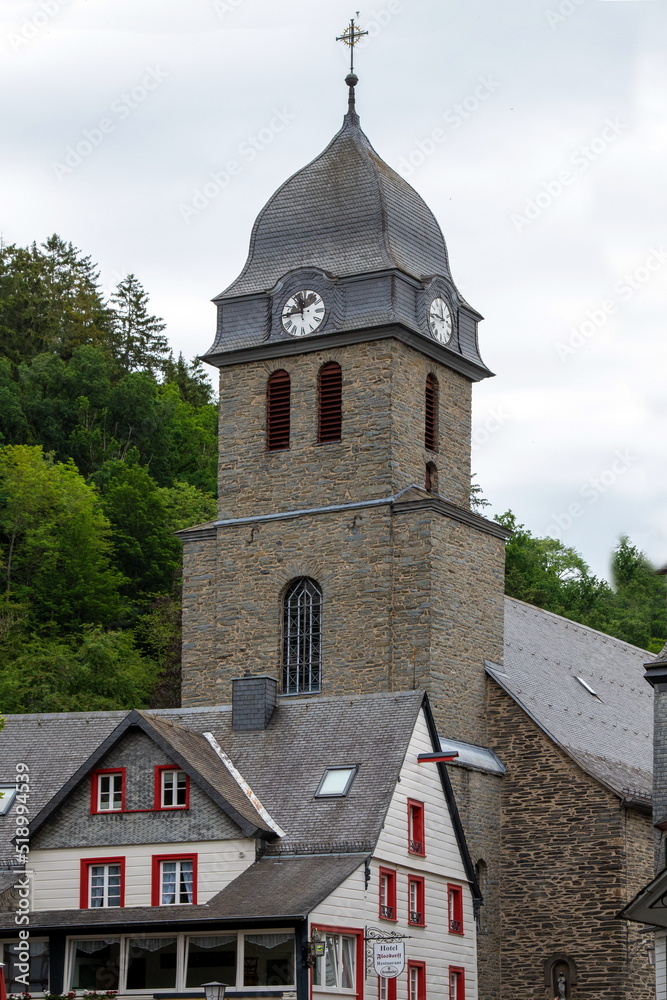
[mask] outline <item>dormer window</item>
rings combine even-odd
[[[123,812],[125,800],[125,768],[118,769],[102,769],[93,773],[91,781],[91,813]]]
[[[185,772],[172,766],[168,765],[155,767],[155,810],[174,809],[187,809],[189,805],[189,779]]]

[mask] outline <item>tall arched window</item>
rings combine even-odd
[[[321,621],[322,593],[317,583],[309,578],[303,577],[294,581],[287,589],[283,603],[283,693],[294,694],[319,691],[321,682]]]
[[[434,375],[428,374],[426,378],[425,387],[425,419],[424,442],[426,450],[437,451],[438,425],[438,381]]]
[[[290,376],[285,370],[277,370],[270,375],[267,384],[267,450],[281,450],[289,447],[290,433]]]
[[[334,362],[329,362],[320,369],[318,379],[318,444],[341,440],[342,424],[342,371],[340,365]]]

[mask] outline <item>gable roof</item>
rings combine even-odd
[[[160,747],[232,819],[246,836],[275,833],[243,792],[205,739],[199,734],[151,717],[145,713],[130,711],[97,747],[32,820],[30,824],[30,836],[34,836],[60,806],[89,776],[111,750],[120,743],[131,728],[139,728]]]
[[[287,834],[280,841],[280,853],[335,853],[373,850],[425,696],[421,691],[348,697],[280,698],[268,728],[262,731],[233,731],[231,706],[114,713],[71,713],[37,716],[7,716],[4,730],[0,732],[0,782],[13,780],[17,761],[25,761],[30,768],[32,821],[36,829],[81,781],[134,724],[144,730],[230,814],[232,809],[243,820],[245,831],[251,828],[262,836],[271,830],[250,803],[201,733],[211,732],[269,813]],[[359,766],[349,794],[343,799],[315,799],[315,792],[326,767],[351,764]],[[13,854],[10,839],[16,826],[12,810],[0,819],[0,858]]]
[[[586,772],[627,801],[648,806],[652,790],[652,758],[653,702],[651,689],[644,681],[644,666],[650,653],[590,628],[512,598],[505,598],[505,645],[504,666],[487,663],[487,672],[546,733],[558,745],[564,749]],[[502,747],[497,750],[502,758]]]

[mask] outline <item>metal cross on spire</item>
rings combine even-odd
[[[354,46],[360,41],[362,37],[368,35],[368,31],[362,31],[358,24],[356,24],[354,18],[351,18],[350,23],[342,34],[335,39],[344,42],[350,49],[350,71],[345,81],[349,87],[349,113],[355,114],[355,97],[354,88],[358,82],[358,78],[354,71]],[[359,11],[357,11],[355,16],[359,17]]]

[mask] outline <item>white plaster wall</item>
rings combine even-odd
[[[255,861],[254,842],[248,839],[230,841],[102,847],[98,848],[67,848],[35,850],[30,853],[30,863],[33,871],[31,908],[35,910],[78,909],[80,901],[80,858],[126,857],[125,883],[125,907],[151,906],[152,855],[197,853],[198,857],[197,903],[205,902],[222,889]]]
[[[433,752],[424,716],[421,712],[414,733],[371,865],[371,877],[368,888],[364,889],[364,866],[361,858],[359,868],[311,913],[310,926],[318,924],[362,930],[366,927],[383,928],[406,935],[406,964],[409,959],[426,963],[426,995],[447,1000],[449,993],[448,967],[453,965],[465,968],[466,1000],[475,1000],[477,993],[476,933],[471,894],[436,765],[417,763],[418,754]],[[426,858],[408,854],[407,806],[408,798],[424,802]],[[397,921],[379,920],[379,866],[391,867],[397,871]],[[408,874],[416,874],[425,878],[425,928],[408,925]],[[463,890],[464,935],[450,934],[448,930],[447,883],[460,884]],[[377,977],[372,968],[365,980],[364,996],[370,1000],[378,995]],[[397,1000],[407,1000],[407,972],[403,971],[397,982]],[[313,989],[313,1000],[341,1000],[341,994]]]

